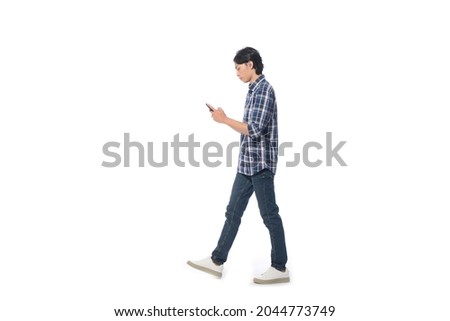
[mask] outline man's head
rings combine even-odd
[[[237,75],[242,81],[246,83],[255,81],[262,72],[264,67],[261,57],[259,53],[255,48],[247,47],[242,49],[237,52],[234,58],[235,67]]]

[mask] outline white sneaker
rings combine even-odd
[[[187,264],[192,267],[201,271],[211,274],[220,278],[222,277],[223,265],[217,265],[212,261],[211,257],[207,257],[207,258],[201,260],[195,261],[187,261]]]
[[[272,267],[271,267],[265,272],[257,277],[255,277],[253,281],[258,284],[266,284],[285,283],[290,282],[289,272],[287,268],[286,268],[285,272],[282,272]]]

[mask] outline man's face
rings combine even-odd
[[[254,62],[250,61],[242,64],[235,64],[236,73],[240,80],[244,82],[245,83],[249,82],[252,79],[254,72],[253,68],[252,70],[253,64],[253,63]]]

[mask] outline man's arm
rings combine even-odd
[[[215,109],[215,108],[211,106],[213,110],[211,113],[212,118],[217,122],[225,124],[241,134],[248,135],[248,124],[235,120],[231,118],[227,117],[222,108]]]

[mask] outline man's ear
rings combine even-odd
[[[247,62],[247,66],[251,69],[253,69],[253,63],[251,60]]]

